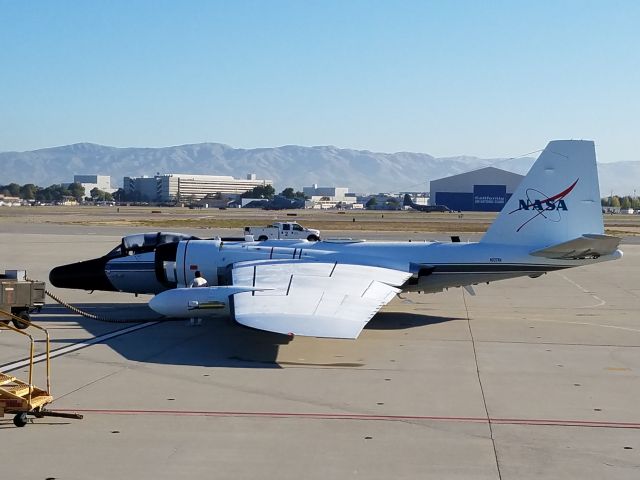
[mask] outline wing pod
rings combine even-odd
[[[177,288],[160,293],[152,298],[149,303],[149,307],[156,312],[167,317],[178,318],[203,317],[228,315],[230,296],[240,293],[266,290],[262,288],[242,287],[230,286],[217,286],[213,287],[187,288]]]

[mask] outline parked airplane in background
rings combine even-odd
[[[416,210],[429,213],[430,212],[449,212],[451,211],[447,206],[443,205],[422,205],[414,203],[411,198],[410,194],[405,194],[403,202],[403,206],[408,206]]]
[[[288,198],[277,194],[273,199],[254,200],[243,207],[246,208],[261,208],[267,210],[305,209],[305,202],[304,198]]]
[[[227,242],[221,239],[202,240],[178,234],[153,234],[125,237],[122,244],[104,257],[54,268],[50,275],[50,282],[57,287],[105,290],[156,294],[148,304],[153,310],[170,317],[205,317],[228,314],[244,325],[269,331],[321,337],[356,338],[369,320],[400,291],[437,292],[444,289],[524,276],[537,277],[544,273],[621,258],[618,237],[604,235],[594,142],[570,140],[550,142],[481,240],[475,243],[330,241],[282,240]],[[203,288],[188,288],[196,270],[200,270],[211,286]]]

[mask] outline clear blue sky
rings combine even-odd
[[[640,160],[640,2],[634,1],[302,1],[36,1],[0,0],[0,151],[32,149],[86,141],[115,146],[163,146],[210,141],[248,148],[289,144],[328,145],[387,152],[416,151],[438,155],[514,156],[543,147],[552,138],[584,138],[596,140],[600,161]]]

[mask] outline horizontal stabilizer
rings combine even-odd
[[[596,258],[602,256],[613,254],[617,249],[620,242],[620,238],[613,236],[598,234],[585,234],[580,237],[529,253],[534,256],[543,257],[551,259],[575,259]]]

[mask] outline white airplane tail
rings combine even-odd
[[[512,245],[514,244],[544,247],[570,241],[586,234],[604,234],[594,142],[578,140],[560,140],[550,142],[530,170],[481,240],[482,243],[488,243]]]

